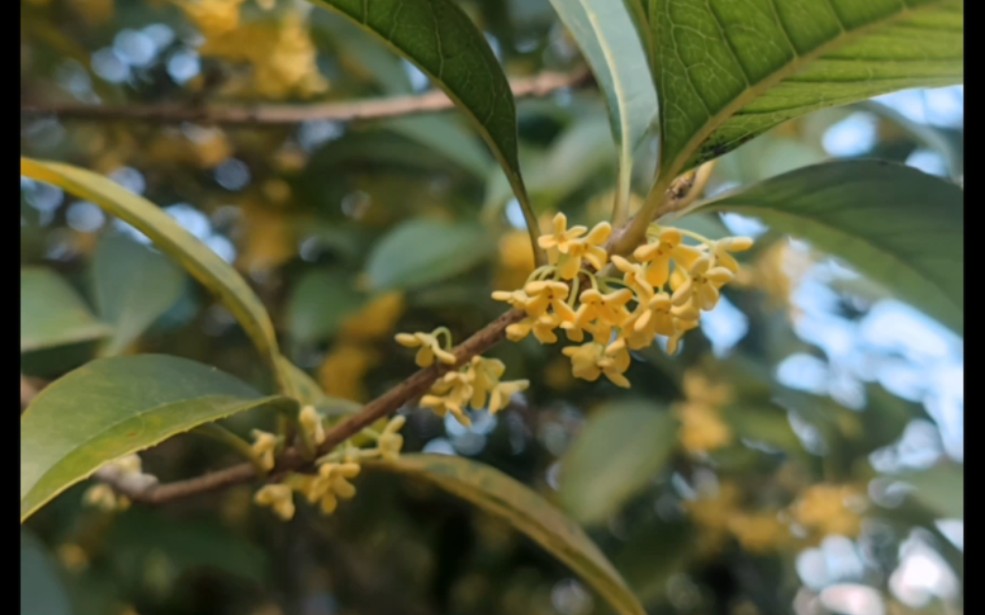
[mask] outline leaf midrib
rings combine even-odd
[[[934,8],[942,4],[946,4],[949,0],[939,0],[916,8],[904,4],[898,12],[847,32],[836,12],[840,27],[839,34],[805,54],[798,52],[795,46],[791,47],[795,59],[785,64],[771,74],[746,88],[736,97],[716,113],[711,115],[708,120],[685,144],[670,166],[663,173],[669,178],[676,177],[695,151],[721,126],[745,106],[788,77],[798,72],[814,61],[839,47],[846,45],[876,29],[884,27],[902,18]],[[707,106],[706,102],[699,92],[695,90],[699,99]],[[749,80],[744,71],[741,75],[748,85]],[[781,24],[781,30],[789,37],[785,27]]]

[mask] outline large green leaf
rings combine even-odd
[[[73,371],[43,389],[24,412],[21,421],[21,517],[22,521],[62,491],[87,477],[108,461],[147,448],[175,435],[230,415],[262,406],[291,407],[296,402],[280,396],[263,397],[239,380],[214,368],[182,358],[158,355],[98,359]]]
[[[32,534],[22,528],[21,533],[20,558],[20,615],[70,615],[72,611],[69,600],[55,564],[41,541]]]
[[[52,184],[75,196],[92,202],[143,232],[164,252],[182,265],[186,271],[217,295],[222,302],[244,328],[257,348],[276,371],[278,363],[279,350],[272,322],[265,308],[243,278],[214,252],[151,202],[129,191],[102,175],[69,165],[54,162],[40,161],[21,157],[21,174],[32,179]],[[284,375],[278,372],[278,379],[282,387],[288,386]]]
[[[618,613],[642,615],[644,611],[619,574],[582,529],[541,497],[519,482],[491,467],[459,457],[439,455],[415,454],[402,456],[394,462],[376,462],[371,466],[423,479],[456,496],[466,500],[487,512],[503,519],[544,548],[569,567],[600,594]]]
[[[107,337],[112,333],[112,328],[96,319],[88,307],[71,286],[52,270],[41,267],[23,267],[20,273],[20,345],[21,353]]]
[[[102,319],[114,325],[114,332],[101,352],[107,355],[116,354],[136,338],[182,296],[185,279],[183,273],[161,254],[122,235],[106,235],[101,238],[92,262],[92,281],[96,305]]]
[[[348,17],[414,63],[464,111],[473,122],[501,165],[520,202],[527,206],[528,199],[519,168],[515,101],[509,84],[495,56],[483,37],[459,6],[451,0],[402,0],[398,2],[369,2],[357,0],[314,0],[316,5],[328,7]]]
[[[493,245],[482,227],[465,223],[450,223],[434,220],[418,219],[403,223],[379,241],[370,255],[367,265],[367,272],[370,286],[374,291],[400,288],[409,289],[429,285],[465,271],[479,263],[489,255]]]
[[[803,168],[717,198],[701,205],[704,209],[725,210],[759,218],[776,230],[806,239],[819,249],[843,259],[862,273],[896,291],[901,297],[959,332],[963,331],[964,261],[963,234],[963,191],[954,184],[902,165],[876,161],[837,161]]]
[[[612,131],[618,148],[619,169],[616,194],[618,219],[627,213],[632,170],[632,152],[656,118],[657,106],[656,92],[648,77],[649,69],[645,53],[625,4],[620,1],[601,2],[589,0],[551,0],[551,3],[578,44],[590,66],[607,103]]]
[[[963,81],[963,3],[959,0],[729,0],[631,0],[636,8],[644,4],[651,45],[650,61],[660,98],[661,170],[665,182],[688,167],[723,154],[778,123],[820,108],[853,102],[903,88],[943,86]]]
[[[562,457],[559,490],[559,498],[565,509],[582,523],[598,523],[604,521],[630,498],[652,481],[667,462],[677,442],[677,423],[670,413],[657,408],[651,403],[636,400],[612,403],[593,412],[569,451]]]

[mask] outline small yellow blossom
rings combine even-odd
[[[603,374],[612,382],[618,386],[629,389],[630,383],[623,374],[628,368],[631,362],[631,358],[625,344],[625,339],[619,338],[606,346],[594,341],[578,346],[570,346],[563,349],[563,354],[570,357],[572,362],[572,372],[575,377],[590,381],[595,381]]]
[[[753,245],[753,240],[748,237],[727,237],[714,242],[712,250],[715,260],[716,266],[725,267],[734,274],[739,273],[739,265],[735,258],[731,256],[730,252],[741,252],[749,250]]]
[[[234,30],[239,26],[240,18],[240,5],[246,0],[176,0],[178,5],[206,38],[221,35]]]
[[[57,556],[59,561],[65,568],[74,573],[80,572],[89,567],[90,561],[88,554],[79,544],[68,542],[60,545],[57,549]]]
[[[83,496],[83,502],[87,505],[95,507],[106,512],[122,511],[129,508],[131,501],[125,496],[119,495],[107,484],[100,483],[88,488]]]
[[[399,415],[392,418],[383,429],[377,440],[377,451],[382,459],[386,461],[395,461],[399,456],[403,446],[404,441],[403,436],[399,433],[406,422],[406,417]]]
[[[278,444],[278,438],[274,434],[260,430],[254,429],[252,432],[254,442],[251,447],[260,467],[267,471],[273,469],[275,462],[275,451]]]
[[[672,300],[675,305],[684,305],[691,302],[702,310],[707,311],[715,307],[720,297],[719,289],[734,278],[734,274],[728,269],[724,267],[714,267],[712,259],[707,256],[702,256],[692,264],[684,281],[674,289]]]
[[[645,264],[645,278],[649,284],[655,288],[662,288],[669,278],[672,259],[685,268],[689,267],[701,255],[699,250],[683,244],[683,237],[677,229],[667,228],[660,231],[656,242],[644,244],[636,249],[633,254],[634,258],[639,262]]]
[[[725,382],[713,382],[705,375],[699,371],[692,369],[685,372],[682,382],[683,392],[689,401],[701,403],[712,406],[719,407],[731,402],[733,398],[732,388]]]
[[[299,413],[299,423],[309,439],[316,445],[321,445],[324,441],[326,436],[323,423],[323,418],[312,405],[305,405]]]
[[[489,399],[488,410],[493,414],[497,413],[508,405],[513,395],[528,389],[530,384],[529,380],[523,379],[497,383],[490,394]]]
[[[448,372],[433,385],[429,393],[423,396],[420,401],[420,406],[431,409],[442,418],[450,412],[463,426],[471,426],[471,420],[464,412],[473,395],[474,370],[466,369],[465,370]]]
[[[360,466],[356,463],[349,462],[343,463],[329,463],[321,463],[318,469],[318,473],[308,483],[305,495],[310,504],[320,503],[320,508],[323,514],[330,515],[336,510],[339,499],[346,500],[352,499],[356,493],[356,487],[349,481],[360,474]]]
[[[583,291],[579,298],[580,303],[572,322],[563,323],[562,327],[567,330],[569,339],[578,342],[582,340],[581,332],[586,331],[592,334],[595,339],[610,339],[613,329],[621,327],[630,319],[631,315],[626,306],[633,298],[633,294],[629,289],[623,288],[604,294],[593,288]]]
[[[447,365],[454,365],[456,361],[455,355],[443,348],[437,337],[438,332],[442,329],[437,329],[431,333],[416,332],[412,334],[400,333],[395,336],[396,341],[403,346],[410,348],[419,348],[415,358],[416,364],[420,367],[428,367],[434,364],[435,358]]]
[[[287,485],[281,484],[267,484],[257,491],[254,497],[254,501],[257,505],[271,507],[276,515],[283,520],[290,520],[295,515],[295,505],[293,501],[293,496],[291,488]]]
[[[586,260],[595,270],[600,270],[607,263],[607,254],[603,247],[611,234],[611,226],[605,222],[598,223],[589,233],[587,227],[578,225],[567,229],[567,216],[559,212],[552,221],[553,232],[541,236],[538,240],[538,245],[547,251],[549,263],[556,266],[559,277],[564,280],[574,279],[581,269],[582,260]]]

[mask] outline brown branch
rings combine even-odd
[[[453,350],[457,360],[456,366],[435,366],[419,370],[401,383],[367,404],[359,411],[336,425],[326,433],[326,439],[316,452],[323,455],[379,419],[396,413],[399,408],[425,393],[440,376],[489,349],[504,337],[506,328],[524,317],[523,311],[511,309],[475,333]],[[257,477],[256,467],[250,463],[244,463],[185,480],[156,485],[137,491],[112,479],[106,482],[135,501],[150,504],[161,504],[251,481]],[[689,175],[676,180],[667,192],[664,207],[670,210],[688,200],[695,184],[694,175]],[[271,475],[276,477],[288,472],[313,466],[311,461],[304,458],[298,450],[289,447],[279,458]],[[609,248],[614,244],[615,238],[611,238]]]
[[[131,121],[155,123],[179,123],[184,122],[228,126],[288,126],[308,121],[325,120],[346,122],[378,119],[448,110],[454,107],[453,101],[441,90],[433,90],[423,94],[320,104],[262,104],[235,106],[139,105],[115,106],[102,106],[72,103],[28,103],[21,106],[21,115],[34,116],[54,115],[64,119],[115,121]],[[545,72],[532,77],[513,80],[511,86],[515,98],[543,97],[560,90],[581,87],[591,82],[590,72],[583,70],[570,73]]]
[[[363,407],[360,411],[339,423],[327,432],[325,440],[318,450],[318,455],[326,454],[342,443],[379,419],[393,414],[402,406],[425,393],[438,377],[484,352],[504,337],[506,327],[522,319],[523,313],[514,309],[505,313],[471,336],[453,350],[458,361],[455,366],[435,366],[419,370],[407,379]],[[136,491],[116,480],[107,480],[115,489],[136,501],[151,504],[160,504],[250,481],[257,478],[255,466],[250,463],[243,463],[225,469],[212,472],[186,480],[154,485],[140,491]],[[275,476],[312,466],[312,462],[304,458],[297,449],[289,448],[280,457],[271,475]]]

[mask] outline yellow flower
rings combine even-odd
[[[530,380],[522,379],[497,383],[490,394],[488,410],[493,414],[497,413],[508,405],[513,395],[529,388]]]
[[[682,388],[686,398],[690,401],[716,407],[721,407],[733,400],[733,391],[729,384],[724,382],[712,382],[706,375],[696,370],[692,369],[685,372],[682,382]]]
[[[566,216],[559,212],[553,219],[553,232],[538,237],[538,245],[547,251],[549,264],[556,265],[559,277],[565,280],[570,280],[576,277],[581,268],[582,260],[587,260],[597,271],[606,265],[607,255],[603,247],[611,233],[611,226],[605,222],[599,223],[583,238],[588,229],[580,225],[568,228]]]
[[[334,345],[331,351],[327,354],[318,370],[319,381],[327,394],[355,401],[363,401],[366,397],[363,382],[365,375],[379,360],[378,353],[371,348],[361,344],[342,341]]]
[[[177,0],[178,5],[206,38],[214,37],[234,30],[239,26],[240,6],[245,0]]]
[[[315,445],[321,445],[324,441],[326,436],[323,424],[323,418],[312,405],[305,405],[299,413],[299,423],[304,431]]]
[[[406,417],[399,415],[392,418],[383,429],[377,440],[377,451],[381,458],[387,461],[394,461],[399,457],[404,441],[403,437],[399,432],[406,422]]]
[[[719,449],[731,442],[733,435],[731,429],[720,417],[717,411],[710,406],[700,403],[689,402],[681,404],[676,407],[675,411],[681,423],[681,429],[679,434],[683,448],[690,453],[704,453]]]
[[[494,287],[498,289],[513,289],[523,285],[535,267],[535,260],[528,233],[522,230],[516,230],[504,234],[499,240],[498,246],[499,250],[499,264]]]
[[[618,386],[629,389],[630,383],[623,374],[628,368],[631,362],[631,358],[625,344],[625,340],[620,338],[606,346],[594,341],[578,346],[570,346],[563,349],[562,353],[571,358],[572,364],[572,372],[575,377],[590,381],[595,381],[603,374],[612,382]]]
[[[275,452],[278,442],[278,438],[274,434],[255,429],[252,432],[254,442],[251,447],[257,459],[259,464],[263,469],[268,471],[274,468],[275,462]]]
[[[734,278],[734,274],[728,269],[724,267],[713,267],[711,259],[707,256],[702,256],[693,263],[688,271],[688,275],[680,286],[674,289],[674,293],[672,299],[675,305],[685,305],[692,302],[700,309],[706,311],[714,308],[720,297],[719,289]]]
[[[87,505],[95,507],[106,512],[123,511],[130,507],[130,500],[125,496],[116,494],[112,487],[103,483],[99,483],[87,489],[83,497],[83,502]]]
[[[573,322],[561,324],[564,328],[569,329],[569,336],[575,341],[580,341],[580,334],[572,337],[571,332],[585,330],[591,332],[596,339],[608,339],[611,335],[612,329],[623,325],[631,316],[626,306],[633,298],[633,294],[630,290],[625,288],[604,294],[593,288],[583,291],[579,297],[580,305],[576,311]]]
[[[611,260],[618,270],[623,273],[623,280],[625,284],[639,296],[651,296],[654,292],[654,290],[647,280],[647,276],[645,268],[641,264],[632,262],[618,255],[612,255]]]
[[[475,408],[483,408],[486,404],[486,399],[498,383],[505,370],[505,364],[497,359],[487,359],[480,356],[474,356],[471,360],[471,368],[474,374],[473,385],[473,393],[470,405]]]
[[[359,464],[350,462],[342,463],[334,463],[328,462],[319,466],[317,475],[310,480],[305,491],[305,498],[312,504],[319,502],[322,513],[326,515],[332,514],[337,508],[339,499],[346,500],[352,499],[356,493],[356,488],[349,480],[356,477],[361,472]]]
[[[290,520],[295,515],[295,506],[293,500],[292,490],[289,486],[281,484],[268,484],[257,491],[253,499],[257,505],[271,507],[276,515],[283,520]]]
[[[716,266],[721,266],[727,268],[734,274],[739,273],[739,263],[731,256],[730,252],[741,252],[749,250],[753,245],[753,240],[748,237],[727,237],[713,243],[713,251]]]
[[[430,333],[416,332],[412,334],[400,333],[395,336],[396,341],[403,346],[410,348],[420,347],[415,357],[416,364],[420,367],[428,367],[432,365],[436,357],[442,364],[453,365],[457,362],[454,354],[443,349],[436,335],[439,330]]]
[[[728,520],[728,528],[745,550],[754,553],[764,554],[778,550],[789,544],[791,537],[789,529],[781,520],[777,512],[767,512],[756,513],[740,513],[733,516]]]
[[[558,340],[553,330],[567,322],[574,322],[575,312],[565,301],[570,290],[567,284],[557,281],[533,281],[527,283],[523,289],[510,292],[504,291],[497,291],[492,294],[493,299],[506,302],[527,314],[527,318],[506,328],[507,337],[512,341],[520,341],[532,332],[541,343],[553,343]]]
[[[795,520],[805,527],[825,535],[835,534],[850,537],[857,536],[861,528],[860,512],[864,504],[864,500],[859,492],[853,487],[848,485],[820,484],[807,488],[793,507],[791,511]]]
[[[470,369],[459,371],[448,372],[432,386],[429,394],[422,396],[419,406],[431,409],[442,418],[450,412],[463,426],[471,426],[471,420],[464,413],[465,407],[472,398],[473,392],[474,371]]]
[[[648,283],[655,288],[661,288],[669,280],[671,260],[675,261],[681,266],[688,268],[700,255],[700,251],[695,248],[682,244],[683,237],[677,229],[667,228],[660,231],[657,242],[645,244],[637,248],[633,254],[634,258],[641,263],[645,263],[645,277]]]

